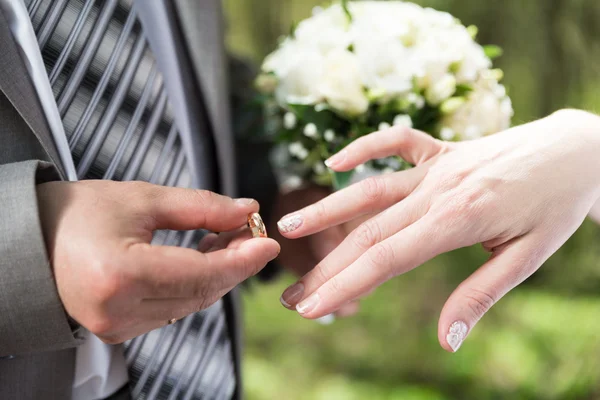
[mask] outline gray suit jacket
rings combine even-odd
[[[79,344],[60,301],[49,264],[39,219],[36,195],[36,183],[65,178],[65,172],[24,62],[7,22],[8,17],[0,10],[0,358],[0,399],[70,399],[74,373],[75,348]],[[170,3],[177,16],[185,42],[184,47],[198,85],[202,88],[211,124],[214,128],[221,192],[232,196],[236,194],[234,140],[231,132],[227,93],[226,64],[223,41],[223,25],[219,0],[175,0]],[[239,322],[235,317],[230,323],[236,343],[236,354],[239,379],[239,359],[241,342]],[[226,303],[234,315],[239,315],[236,291],[227,297]]]

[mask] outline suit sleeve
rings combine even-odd
[[[237,172],[239,188],[238,193],[242,196],[256,199],[261,205],[261,216],[267,221],[274,217],[273,212],[279,189],[269,158],[271,143],[263,136],[264,122],[261,108],[252,105],[252,100],[256,94],[253,88],[253,81],[255,74],[251,64],[230,56],[229,62],[231,95],[230,100],[232,109],[233,125],[236,140]],[[270,280],[280,273],[280,266],[275,262],[271,262],[257,275],[260,280]]]
[[[57,172],[51,164],[33,160],[0,165],[0,357],[36,352],[57,350],[76,346],[78,343],[59,297],[47,253],[39,216],[36,189],[36,184],[59,179]]]

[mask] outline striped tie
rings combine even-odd
[[[133,0],[25,0],[34,27],[76,168],[78,179],[141,180],[163,185],[185,187],[191,184],[190,169],[161,73],[158,68],[139,21],[132,9]],[[131,392],[134,399],[230,399],[235,389],[235,374],[223,303],[219,301],[207,310],[187,317],[177,323],[136,338],[125,344],[125,356],[129,368]],[[153,237],[153,243],[158,244],[193,247],[201,236],[200,232],[160,231]],[[207,162],[206,171],[212,166]]]

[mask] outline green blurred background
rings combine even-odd
[[[588,221],[568,243],[535,275],[500,301],[477,326],[457,354],[448,354],[440,348],[437,339],[437,319],[446,298],[459,283],[485,261],[486,256],[479,248],[462,250],[440,257],[420,268],[388,283],[363,301],[360,315],[325,327],[303,319],[279,305],[280,292],[294,280],[288,275],[272,284],[257,287],[245,296],[246,315],[245,388],[249,400],[287,399],[343,400],[364,399],[408,400],[428,399],[600,399],[600,229]],[[516,124],[546,115],[559,108],[574,107],[600,112],[600,0],[423,0],[416,3],[451,12],[465,23],[479,26],[479,42],[498,44],[504,48],[505,54],[496,64],[505,71],[505,83],[514,102]],[[278,37],[289,30],[291,24],[309,16],[313,7],[321,2],[313,0],[225,0],[228,17],[228,43],[232,51],[257,63],[274,48]]]

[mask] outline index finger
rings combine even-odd
[[[336,192],[316,203],[294,213],[287,215],[278,222],[279,231],[287,238],[297,238],[313,234],[362,216],[367,214],[379,212],[404,199],[417,187],[427,172],[426,167],[422,166],[408,170],[369,178],[340,191]]]
[[[411,128],[396,126],[388,129],[372,133],[362,137],[351,143],[344,149],[326,161],[326,165],[336,171],[348,171],[370,160],[398,155],[411,164],[420,165],[450,147],[449,143],[440,141],[425,133]]]
[[[143,191],[145,198],[145,210],[154,222],[154,229],[188,230],[205,229],[216,232],[230,231],[238,228],[246,224],[248,214],[259,211],[259,203],[252,199],[235,199],[205,190],[165,187],[154,185],[147,185]]]
[[[134,266],[131,270],[142,287],[144,298],[202,298],[217,292],[234,287],[243,281],[259,272],[267,263],[277,257],[280,251],[280,246],[276,241],[266,238],[249,239],[234,249],[229,248],[208,253],[202,253],[192,249],[166,246],[154,246],[146,244],[138,244],[130,247],[130,255],[134,261]]]

